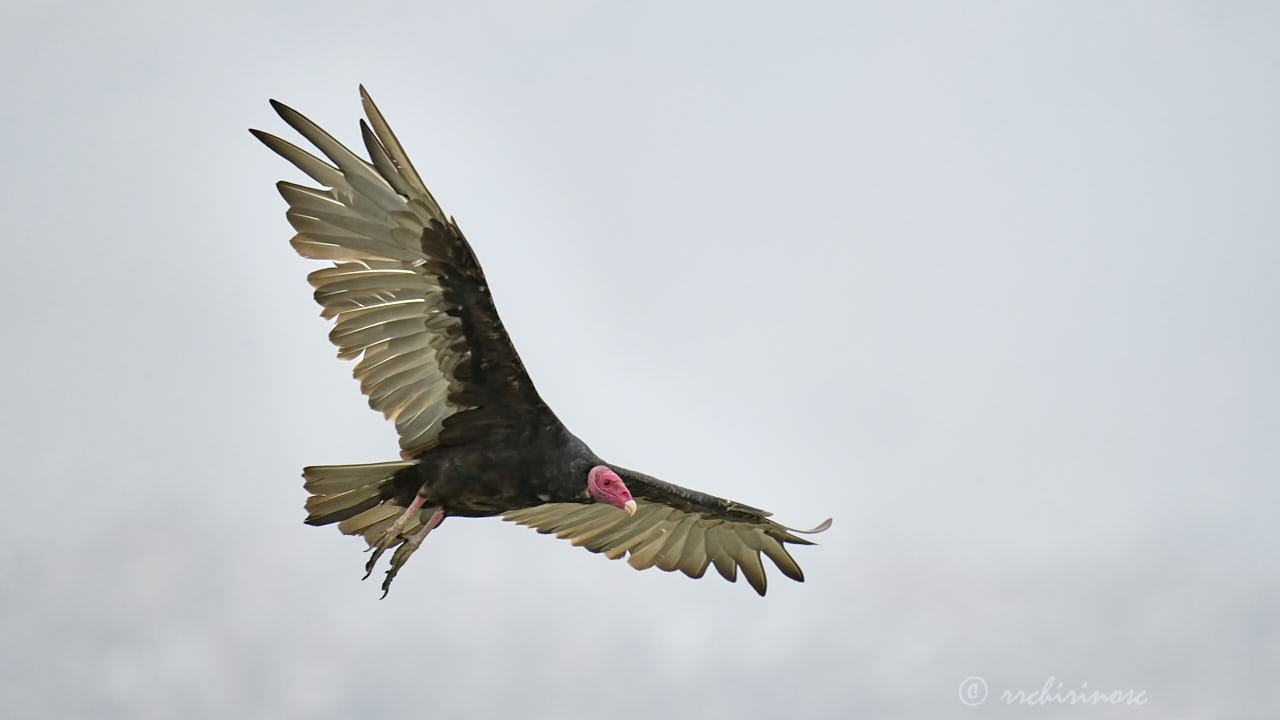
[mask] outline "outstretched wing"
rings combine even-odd
[[[790,529],[768,519],[768,512],[674,485],[636,472],[614,467],[638,503],[636,513],[630,516],[611,505],[562,503],[547,504],[506,512],[502,518],[561,538],[615,560],[629,554],[628,563],[638,570],[656,566],[665,571],[679,570],[691,578],[700,578],[712,563],[723,578],[734,583],[739,569],[754,589],[763,596],[768,585],[760,553],[764,553],[787,577],[803,582],[803,573],[783,544],[814,544],[796,535],[822,532],[830,526],[830,519],[810,531]]]
[[[291,243],[303,257],[335,261],[308,276],[323,315],[336,321],[330,337],[342,359],[359,359],[353,371],[372,407],[396,423],[403,458],[410,458],[438,444],[465,442],[475,430],[499,431],[523,414],[545,409],[500,321],[479,263],[456,223],[444,215],[365,89],[359,88],[368,120],[359,124],[369,160],[362,159],[298,112],[273,100],[275,111],[328,158],[328,163],[273,135],[252,129],[256,137],[323,186],[315,189],[281,180],[277,186],[289,206],[286,216],[297,232]]]

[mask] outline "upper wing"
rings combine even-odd
[[[821,532],[829,527],[831,519],[808,531],[794,530],[767,519],[770,513],[668,483],[642,474],[615,467],[637,501],[636,514],[629,516],[611,505],[562,503],[546,504],[504,513],[504,519],[535,528],[539,533],[551,533],[615,560],[629,553],[628,563],[639,570],[655,565],[666,572],[678,569],[692,578],[701,578],[711,563],[725,579],[735,582],[738,568],[758,594],[765,595],[767,582],[760,555],[761,551],[788,577],[803,582],[803,572],[785,548],[783,543],[814,544],[795,535]]]
[[[337,318],[330,337],[343,359],[361,358],[353,370],[371,406],[396,423],[403,458],[412,457],[439,443],[462,442],[477,428],[492,431],[522,412],[545,408],[500,321],[479,263],[455,221],[446,218],[363,86],[360,91],[369,123],[359,123],[370,160],[363,160],[295,110],[273,100],[272,105],[287,123],[313,143],[332,164],[274,136],[254,129],[251,133],[324,187],[319,189],[282,181],[276,186],[289,205],[286,216],[298,233],[291,242],[302,256],[335,262],[308,275],[324,317]]]

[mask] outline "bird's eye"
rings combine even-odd
[[[612,483],[611,479],[607,479],[603,481],[603,485],[607,487],[611,485]]]

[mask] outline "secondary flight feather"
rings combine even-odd
[[[367,120],[359,124],[368,159],[356,155],[303,115],[274,100],[270,102],[285,122],[318,149],[324,159],[266,132],[250,132],[321,186],[313,187],[282,181],[276,185],[289,207],[285,215],[297,233],[290,242],[301,256],[331,262],[308,276],[324,317],[335,320],[330,337],[342,359],[355,360],[354,374],[371,407],[396,424],[402,460],[369,464],[305,467],[307,524],[337,524],[342,533],[362,535],[374,551],[366,566],[366,578],[386,551],[393,550],[383,592],[430,532],[448,517],[502,517],[644,569],[653,566],[699,578],[712,566],[731,583],[740,572],[761,596],[767,585],[762,553],[787,577],[802,582],[803,573],[784,545],[812,543],[798,535],[825,531],[831,521],[804,532],[770,521],[769,512],[665,482],[602,460],[566,428],[537,393],[499,318],[480,264],[457,223],[442,211],[364,87],[359,88]]]

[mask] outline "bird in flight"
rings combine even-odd
[[[327,161],[264,131],[250,132],[320,185],[319,189],[281,180],[276,186],[289,207],[285,216],[296,231],[291,244],[302,257],[332,262],[307,276],[324,317],[336,322],[329,336],[343,360],[357,360],[353,372],[371,407],[396,424],[401,460],[367,464],[304,467],[307,525],[334,524],[345,534],[362,535],[373,551],[366,567],[366,579],[386,551],[394,549],[382,588],[384,597],[397,573],[430,533],[449,517],[502,517],[615,559],[623,557],[637,570],[655,566],[699,579],[711,564],[730,583],[740,572],[761,596],[767,591],[761,552],[786,576],[801,582],[804,575],[784,544],[813,544],[799,535],[825,531],[831,520],[805,532],[772,522],[767,511],[669,483],[604,461],[563,425],[537,392],[503,326],[477,258],[456,222],[442,212],[364,87],[359,88],[367,120],[359,123],[368,158],[361,158],[301,114],[272,99],[271,104],[284,121],[319,149]]]

